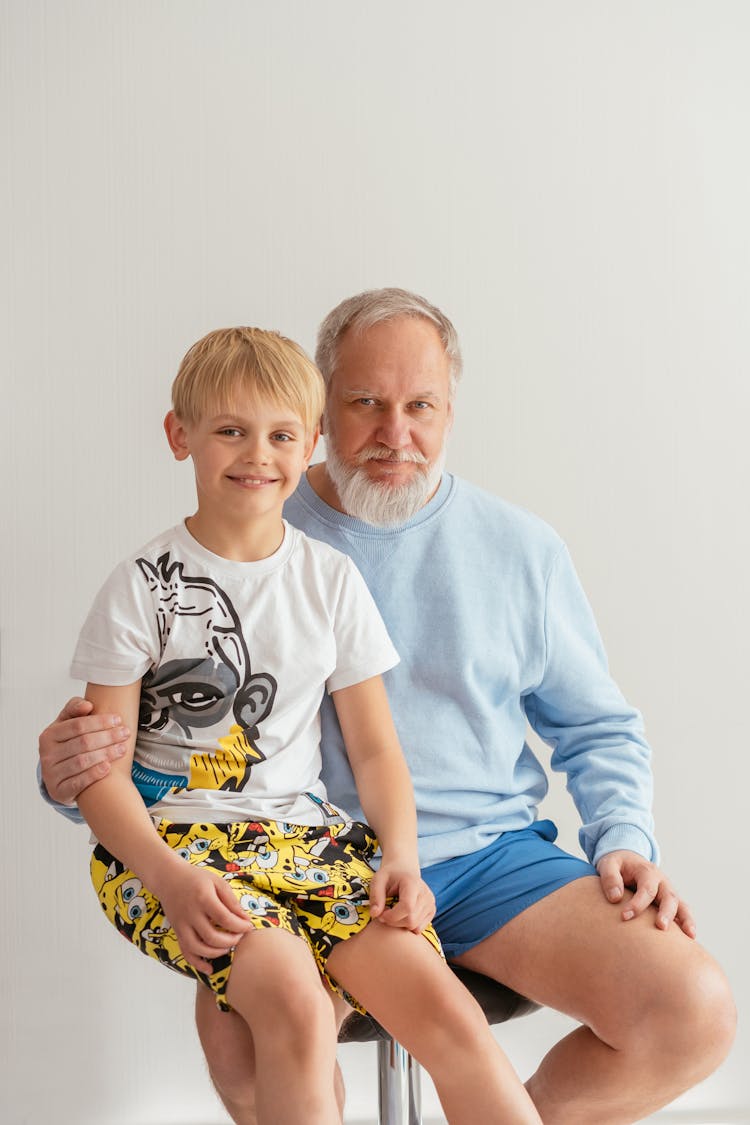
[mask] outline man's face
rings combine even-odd
[[[375,325],[361,333],[346,331],[339,344],[336,369],[329,386],[325,419],[328,448],[328,471],[345,512],[379,525],[406,521],[428,501],[438,487],[443,464],[445,443],[452,419],[452,405],[449,398],[449,361],[435,326],[421,318],[401,317]]]

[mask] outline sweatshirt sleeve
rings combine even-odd
[[[77,806],[69,806],[61,804],[53,800],[47,790],[41,775],[41,765],[37,761],[36,772],[36,779],[40,794],[43,800],[66,819],[75,824],[81,824],[85,823],[84,819]]]
[[[645,739],[640,713],[629,705],[610,676],[604,649],[591,609],[576,574],[567,549],[563,546],[554,560],[547,583],[544,622],[545,663],[541,683],[526,700],[526,714],[533,729],[552,748],[551,767],[567,774],[567,785],[581,817],[580,845],[592,863],[613,850],[628,849],[656,863],[658,856],[651,813],[653,790],[649,746]]]

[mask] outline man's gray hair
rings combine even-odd
[[[361,333],[379,323],[400,317],[419,317],[431,323],[436,327],[450,364],[450,398],[454,397],[457,384],[462,372],[462,360],[457,333],[451,322],[439,309],[417,294],[398,288],[382,288],[365,291],[343,301],[328,314],[319,328],[315,359],[327,386],[335,371],[338,345],[343,333],[350,328]]]

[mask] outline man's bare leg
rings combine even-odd
[[[563,1039],[547,1055],[526,1085],[545,1125],[627,1125],[660,1108],[710,1074],[725,1059],[734,1037],[736,1015],[727,980],[707,952],[673,924],[666,932],[656,928],[653,909],[625,923],[621,918],[623,903],[612,905],[605,900],[598,877],[584,877],[571,883],[532,906],[473,949],[455,959],[455,963],[489,975],[531,999],[572,1016],[584,1025]]]
[[[255,1110],[255,1056],[251,1034],[244,1020],[236,1012],[223,1012],[218,1009],[214,995],[207,987],[199,984],[197,988],[195,1011],[197,1029],[213,1084],[234,1125],[257,1125]],[[343,1115],[345,1092],[340,1068],[337,1063],[334,1078],[335,1094],[339,1109]],[[339,1027],[351,1009],[340,997],[332,997]]]

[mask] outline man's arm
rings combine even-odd
[[[652,783],[649,746],[644,737],[640,714],[627,704],[609,674],[605,653],[592,613],[566,549],[560,550],[548,580],[545,620],[546,663],[541,683],[526,701],[527,718],[540,736],[553,748],[551,765],[567,774],[569,788],[583,821],[580,837],[582,847],[599,872],[603,891],[610,902],[620,902],[626,886],[636,892],[623,911],[624,921],[643,913],[652,903],[657,906],[656,924],[665,930],[674,919],[688,936],[695,937],[695,926],[687,905],[681,902],[657,864],[658,856],[651,813]]]
[[[110,773],[111,764],[126,753],[130,732],[118,714],[95,714],[91,701],[74,696],[66,704],[56,719],[39,736],[39,754],[40,792],[59,812],[78,822],[82,819],[75,808],[76,797],[86,788]]]

